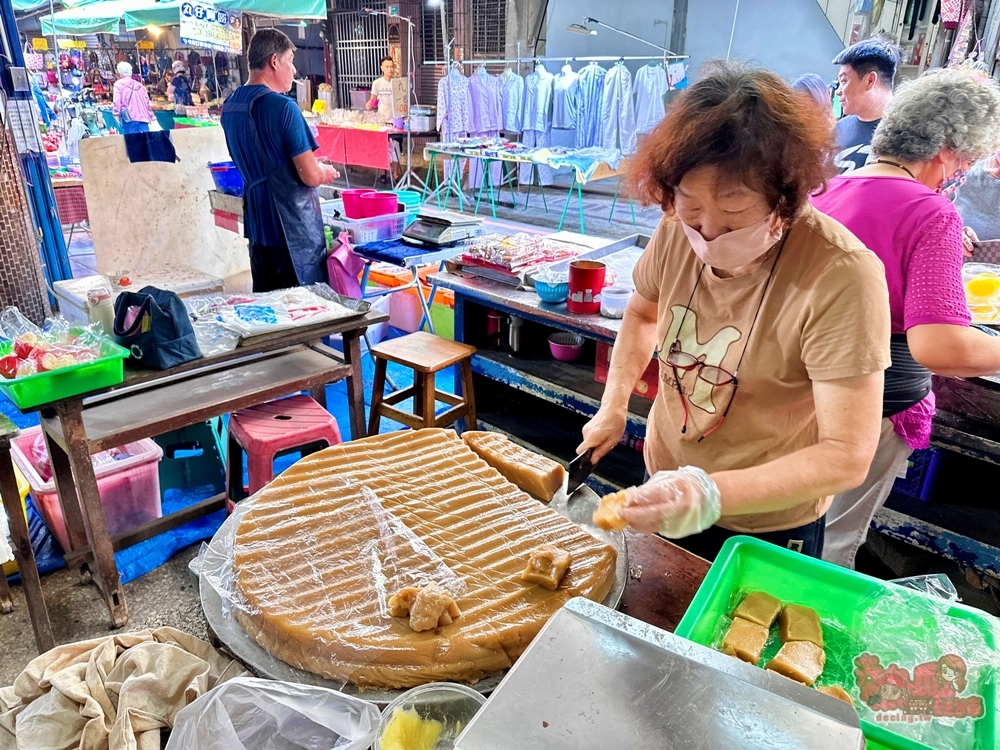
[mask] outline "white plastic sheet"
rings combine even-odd
[[[325,688],[246,677],[241,677],[229,681],[208,692],[178,713],[166,750],[368,750],[379,728],[380,712],[376,705]]]

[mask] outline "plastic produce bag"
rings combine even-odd
[[[72,366],[77,364],[94,361],[109,354],[109,349],[113,348],[111,340],[105,336],[99,324],[86,327],[72,326],[62,316],[46,319],[44,328],[40,328],[30,321],[15,307],[7,307],[0,314],[0,336],[9,341],[3,343],[3,354],[0,358],[0,376],[6,379],[12,379]]]
[[[166,750],[367,750],[375,738],[380,720],[380,711],[374,704],[324,688],[241,676],[221,684],[178,712]]]

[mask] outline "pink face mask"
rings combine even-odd
[[[774,215],[770,214],[760,221],[747,227],[724,234],[710,241],[705,240],[701,233],[681,221],[681,225],[696,255],[707,265],[729,271],[746,266],[766,253],[780,239],[780,233],[774,233],[772,229]]]

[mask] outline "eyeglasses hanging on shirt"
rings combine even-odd
[[[697,439],[699,443],[718,430],[724,423],[734,402],[739,386],[738,374],[748,350],[752,335],[788,235],[787,229],[781,240],[761,295],[741,354],[734,372],[730,372],[721,367],[710,365],[705,362],[705,354],[697,357],[682,350],[679,337],[689,312],[707,264],[703,264],[681,319],[677,335],[671,346],[665,361],[672,369],[676,388],[682,405],[684,416],[681,433],[686,434],[690,416],[688,401],[681,383],[682,376],[677,371],[695,372],[695,377],[709,384],[714,388],[731,384],[733,386],[728,403],[719,421]]]

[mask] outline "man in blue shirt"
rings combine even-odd
[[[900,60],[900,48],[887,39],[876,37],[853,44],[832,61],[839,66],[837,93],[840,99],[844,116],[836,125],[836,134],[840,150],[835,160],[836,167],[844,174],[865,166],[871,155],[871,140],[885,110],[891,101],[896,70]]]
[[[230,95],[223,108],[222,124],[231,156],[246,185],[244,196],[244,226],[249,245],[254,292],[263,292],[326,281],[326,250],[317,187],[340,177],[337,170],[316,160],[314,153],[318,145],[295,101],[283,95],[292,88],[296,71],[293,60],[295,47],[286,35],[274,29],[262,29],[253,36],[248,49],[249,82]]]

